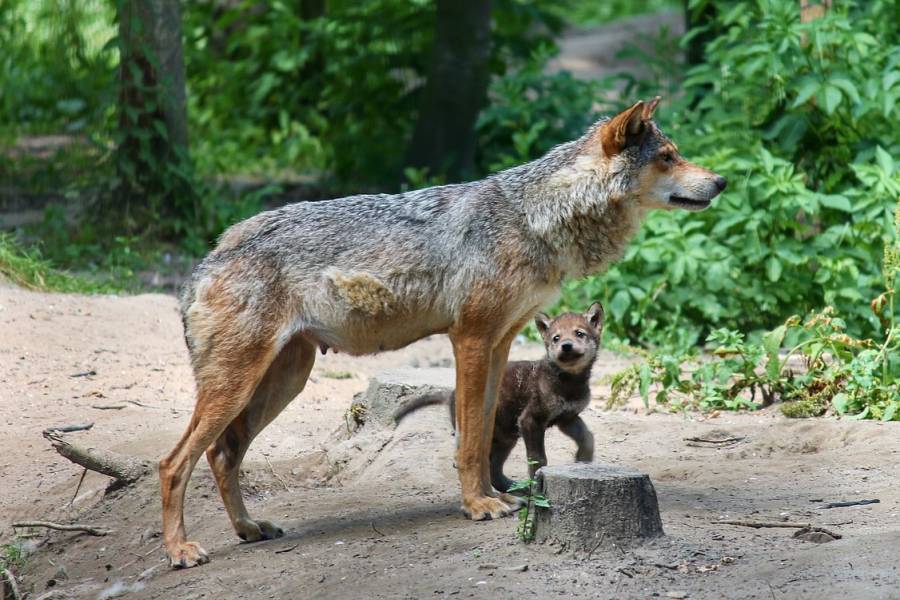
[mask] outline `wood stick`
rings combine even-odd
[[[701,443],[712,444],[731,444],[739,442],[744,440],[746,436],[736,436],[738,437],[733,437],[721,439],[710,439],[698,437],[692,437],[684,438],[684,441]]]
[[[44,437],[49,440],[59,454],[77,464],[90,470],[98,472],[113,478],[118,482],[124,484],[133,483],[151,471],[151,467],[148,462],[132,457],[94,448],[83,448],[70,443],[58,435],[56,431],[50,430],[43,433]]]
[[[60,433],[68,433],[78,431],[83,431],[90,430],[94,424],[92,421],[91,423],[67,425],[63,426],[57,426],[49,427],[44,430],[44,435],[49,432]]]
[[[13,599],[16,600],[21,600],[21,595],[17,585],[16,579],[14,575],[7,569],[3,569],[2,573],[4,577],[8,582],[10,586]]]
[[[739,520],[718,520],[713,523],[748,527],[755,528],[799,528],[797,529],[812,527],[811,523],[778,522],[757,521]]]
[[[11,523],[14,528],[39,527],[63,531],[79,531],[87,533],[94,536],[104,536],[112,532],[109,530],[86,525],[78,524],[74,524],[68,525],[45,521],[24,521]]]

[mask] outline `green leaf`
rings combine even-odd
[[[645,408],[649,408],[649,390],[652,376],[649,364],[645,362],[645,363],[641,365],[640,372],[640,387],[639,385],[640,392]]]
[[[805,103],[814,95],[818,92],[821,87],[821,82],[815,79],[809,79],[798,88],[798,94],[794,102],[791,107],[795,108]]]
[[[849,79],[841,77],[831,78],[830,83],[843,91],[852,102],[856,103],[860,103],[860,97],[856,88]]]
[[[853,212],[853,209],[849,200],[846,196],[835,194],[820,194],[819,200],[822,205],[830,208],[847,212]]]
[[[833,408],[838,414],[843,415],[847,413],[849,408],[849,398],[846,393],[841,392],[833,396],[831,402]]]
[[[887,152],[880,146],[877,146],[875,151],[878,164],[888,177],[892,176],[894,169],[894,161],[890,154]]]
[[[834,113],[841,101],[842,95],[840,89],[831,85],[827,85],[823,87],[824,93],[824,97],[823,106],[826,113],[830,115]]]
[[[891,402],[887,407],[882,415],[881,420],[884,421],[889,421],[893,420],[897,413],[898,407],[900,403],[896,402]]]
[[[766,270],[767,276],[770,281],[775,282],[780,279],[782,272],[782,268],[781,261],[775,256],[770,256],[766,263]]]

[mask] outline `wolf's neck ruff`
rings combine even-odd
[[[521,204],[528,232],[557,254],[558,266],[563,277],[579,277],[604,270],[608,265],[621,257],[630,239],[636,234],[645,211],[635,202],[624,202],[633,183],[626,170],[621,169],[621,157],[605,158],[593,139],[605,121],[600,121],[580,139],[557,146],[541,158],[497,174],[488,179],[497,181],[510,200]]]

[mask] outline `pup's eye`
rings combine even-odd
[[[576,337],[581,338],[583,338],[585,335],[584,331],[578,330],[576,332]]]
[[[555,343],[559,341],[560,340],[560,336],[559,335],[555,335],[552,339],[552,342]]]

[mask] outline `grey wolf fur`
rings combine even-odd
[[[448,333],[456,359],[456,419],[459,430],[457,460],[463,511],[473,519],[497,518],[517,509],[517,498],[496,492],[491,485],[489,463],[497,394],[511,342],[520,328],[542,307],[556,299],[561,280],[601,271],[619,257],[651,208],[701,210],[725,187],[724,178],[684,160],[651,119],[658,100],[638,103],[612,118],[597,122],[578,140],[560,145],[541,158],[475,182],[431,188],[394,195],[364,195],[290,205],[252,217],[229,228],[186,283],[181,300],[185,334],[197,387],[196,407],[182,438],[160,464],[164,546],[173,567],[190,567],[209,560],[199,543],[187,541],[183,518],[185,489],[197,460],[205,452],[233,527],[240,538],[252,541],[284,535],[273,522],[251,518],[243,502],[237,474],[250,441],[302,390],[313,365],[316,347],[358,355],[399,348],[433,333]]]
[[[594,443],[593,436],[579,415],[588,406],[590,399],[589,377],[597,352],[603,325],[603,308],[595,302],[584,314],[566,312],[552,320],[541,312],[535,318],[535,323],[544,341],[546,352],[544,359],[533,361],[517,361],[508,363],[499,389],[490,457],[491,482],[494,488],[505,493],[514,484],[503,472],[503,466],[521,434],[525,444],[530,476],[547,463],[544,443],[546,430],[554,425],[577,443],[576,462],[589,462],[593,460]],[[455,429],[455,392],[424,395],[407,402],[396,411],[394,418],[398,423],[409,414],[426,406],[441,404],[449,406],[451,421]]]

